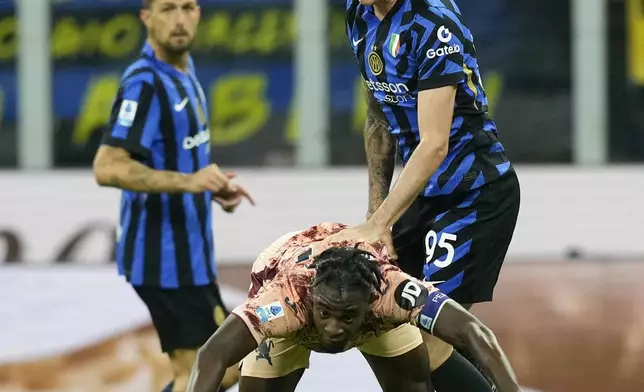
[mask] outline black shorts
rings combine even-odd
[[[398,256],[398,264],[403,271],[418,278],[431,282],[442,291],[461,304],[470,304],[492,300],[495,285],[515,229],[520,203],[520,191],[518,179],[512,167],[506,174],[478,189],[465,193],[427,198],[418,197],[393,228],[394,243]]]
[[[221,299],[218,286],[214,284],[204,286],[182,287],[175,289],[165,289],[153,286],[134,286],[135,291],[147,306],[160,340],[162,351],[168,353],[178,349],[198,349],[204,344],[223,322],[228,314]]]

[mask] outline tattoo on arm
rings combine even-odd
[[[108,146],[101,146],[94,161],[94,173],[99,184],[137,192],[144,192],[159,193],[163,192],[172,193],[176,193],[185,192],[188,180],[188,175],[177,172],[155,170],[131,158],[130,154],[125,150],[120,148]]]
[[[367,117],[364,129],[364,142],[369,173],[369,199],[368,218],[376,211],[388,195],[393,175],[395,164],[395,138],[389,133],[387,120],[379,104],[368,89],[365,88],[365,92],[368,103],[368,108]]]

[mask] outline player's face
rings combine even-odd
[[[200,16],[200,8],[197,3],[197,0],[155,0],[151,5],[150,9],[141,11],[141,17],[148,30],[148,37],[157,45],[162,48],[170,54],[183,54],[189,50],[195,37]]]
[[[312,294],[313,304],[313,322],[321,338],[322,349],[328,353],[337,353],[345,351],[350,348],[350,341],[360,330],[362,326],[366,315],[370,308],[370,302],[368,297],[364,293],[357,290],[345,293],[344,298],[340,298],[339,293],[335,290],[321,286],[317,286]]]

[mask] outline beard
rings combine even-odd
[[[155,31],[151,31],[151,35],[161,49],[168,55],[174,57],[183,55],[190,51],[193,45],[194,37],[192,37],[185,31],[180,32],[180,34],[172,33],[168,36],[160,37]]]
[[[161,47],[168,55],[175,56],[179,56],[189,52],[192,47],[193,39],[188,37],[183,38],[183,42],[179,43],[172,42],[172,38],[165,42],[160,42]]]

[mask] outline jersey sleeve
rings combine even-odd
[[[428,90],[455,84],[461,81],[465,75],[463,64],[466,39],[460,22],[455,14],[449,15],[449,10],[436,7],[431,7],[416,14],[415,29],[417,36],[417,43],[416,56],[418,64],[418,90]]]
[[[352,45],[352,39],[353,29],[355,24],[355,20],[357,13],[357,8],[359,4],[359,0],[346,0],[345,15],[345,25],[347,37],[349,41],[350,45]]]
[[[272,338],[287,337],[300,330],[303,326],[302,322],[287,302],[290,294],[286,290],[284,285],[270,283],[262,288],[256,295],[249,299],[243,304],[234,309],[232,313],[241,318],[245,323],[256,340],[258,344],[268,338]]]
[[[152,85],[146,81],[138,79],[123,82],[113,105],[110,123],[103,137],[102,144],[123,148],[138,159],[147,159],[150,155],[150,148],[159,131],[160,107]]]
[[[436,320],[445,302],[451,299],[428,282],[421,281],[397,269],[393,269],[384,273],[389,285],[382,297],[376,302],[374,312],[381,317],[388,319],[400,324],[410,323],[431,334]]]

